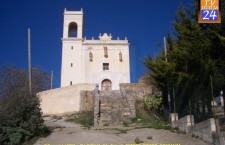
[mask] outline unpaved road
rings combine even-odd
[[[110,145],[115,144],[119,145],[124,144],[122,145],[131,144],[135,144],[135,138],[141,139],[139,140],[144,142],[141,144],[158,144],[156,145],[165,144],[169,144],[192,145],[212,145],[199,139],[191,137],[190,135],[173,133],[169,131],[165,130],[158,130],[146,128],[140,129],[136,129],[130,130],[126,133],[121,133],[118,131],[114,129],[108,129],[102,128],[97,130],[93,128],[89,130],[87,129],[83,129],[78,125],[65,122],[61,120],[59,121],[52,122],[52,121],[47,122],[48,127],[49,126],[61,126],[61,128],[56,128],[48,137],[39,139],[34,145],[71,145],[90,144],[94,145],[101,144],[101,145],[105,144]]]

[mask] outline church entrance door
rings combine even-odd
[[[110,80],[108,79],[106,79],[102,81],[101,90],[111,90],[112,89],[111,86],[112,84]]]

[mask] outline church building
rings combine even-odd
[[[83,83],[92,84],[98,84],[100,90],[119,90],[119,83],[130,83],[129,45],[128,41],[126,38],[123,40],[118,39],[113,39],[112,35],[107,33],[99,34],[98,40],[93,38],[89,40],[83,37],[84,22],[83,11],[67,11],[65,8],[64,13],[63,38],[62,39],[62,53],[61,76],[61,87],[63,87],[78,84],[85,84]]]
[[[70,113],[78,112],[93,111],[95,118],[101,119],[97,114],[100,114],[100,110],[104,109],[103,105],[106,105],[109,110],[104,112],[110,112],[121,121],[125,118],[135,117],[135,113],[129,113],[134,110],[130,97],[134,95],[142,98],[143,91],[145,95],[146,87],[141,84],[130,84],[130,74],[129,51],[129,44],[127,38],[121,39],[117,38],[113,38],[111,34],[104,33],[99,35],[97,39],[93,37],[90,40],[83,36],[84,20],[83,15],[84,17],[83,11],[67,11],[65,8],[64,13],[63,33],[62,44],[62,52],[61,75],[61,87],[37,93],[40,100],[40,105],[43,115],[50,115]],[[114,108],[114,112],[111,112],[111,106],[123,106]],[[132,93],[127,95],[126,92]]]

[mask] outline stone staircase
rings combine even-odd
[[[131,120],[130,119],[131,114],[127,104],[126,99],[122,97],[120,91],[114,90],[112,91],[100,91],[99,96],[99,111],[100,109],[99,118],[99,126],[116,125],[120,125],[125,121]]]
[[[219,118],[224,117],[224,110],[223,106],[217,105],[219,106],[214,106],[213,109],[214,114],[215,118]]]

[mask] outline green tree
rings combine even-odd
[[[15,145],[20,144],[25,141],[35,136],[42,134],[47,131],[43,121],[41,112],[40,107],[39,99],[35,96],[37,92],[45,90],[49,88],[49,74],[45,73],[39,68],[32,68],[32,96],[30,96],[28,86],[28,74],[26,70],[22,69],[18,69],[13,66],[9,65],[10,66],[4,65],[0,67],[0,99],[1,97],[0,104],[0,144],[4,145],[6,144]]]
[[[199,120],[204,119],[212,115],[211,103],[212,97],[212,91],[217,93],[221,90],[225,90],[225,66],[224,68],[225,60],[225,44],[225,31],[224,16],[225,2],[221,2],[222,12],[222,24],[198,24],[197,17],[198,1],[194,1],[193,7],[189,9],[182,6],[180,6],[176,14],[174,25],[175,30],[172,36],[169,33],[167,37],[168,49],[168,55],[166,57],[162,51],[162,53],[154,59],[150,58],[146,58],[144,62],[146,66],[150,69],[150,81],[158,87],[163,93],[163,105],[168,108],[168,93],[175,102],[171,104],[173,109],[176,105],[176,110],[182,117],[190,113],[194,114],[196,119]],[[212,77],[213,85],[213,90],[211,90],[211,79]],[[167,63],[165,57],[169,58]]]

